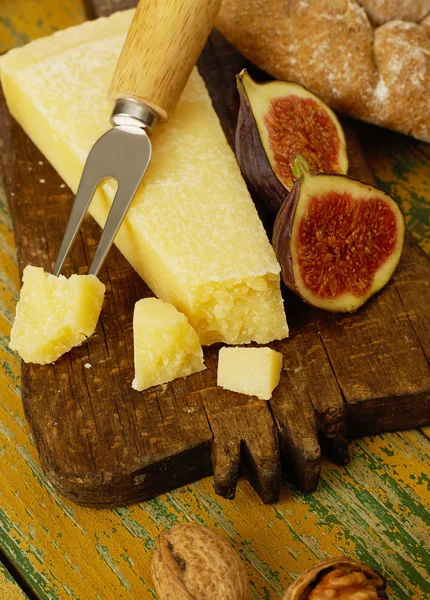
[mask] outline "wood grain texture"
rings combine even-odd
[[[321,452],[318,440],[317,419],[307,388],[307,384],[302,377],[295,377],[295,374],[300,373],[304,347],[304,341],[298,334],[294,339],[293,350],[288,352],[287,375],[285,385],[279,386],[277,391],[270,403],[273,414],[279,430],[282,461],[283,467],[300,490],[304,492],[311,492],[315,490],[319,482],[321,463]]]
[[[107,299],[95,336],[49,367],[23,365],[23,402],[47,476],[58,491],[85,506],[121,505],[146,499],[209,474],[214,461],[216,491],[232,498],[240,472],[245,474],[268,503],[276,500],[279,493],[279,455],[274,425],[267,406],[254,400],[239,401],[236,395],[225,394],[221,402],[214,391],[217,348],[208,348],[205,356],[210,369],[187,379],[139,394],[129,387],[133,374],[132,309],[136,300],[151,293],[117,251],[112,252],[100,276],[107,285]],[[273,345],[284,354],[285,371],[270,405],[278,429],[283,469],[302,491],[313,491],[318,483],[321,460],[320,439],[325,451],[340,463],[348,462],[347,415],[351,435],[424,424],[430,420],[428,397],[430,387],[428,365],[420,341],[393,283],[356,315],[335,317],[312,309],[287,293],[287,309],[292,329],[291,339]],[[12,123],[3,104],[2,113],[5,135],[2,142],[5,179],[14,218],[20,270],[29,262],[51,269],[67,218],[72,196],[61,188],[60,180],[16,124]],[[228,136],[231,140],[237,111],[233,76],[243,59],[216,33],[206,48],[199,65]],[[92,257],[99,234],[97,226],[88,218],[66,264],[66,273],[84,272]],[[408,303],[426,302],[424,283],[430,270],[427,260],[419,265],[419,281],[409,277],[412,298]],[[363,177],[366,166],[354,137],[350,135],[351,166]],[[41,161],[37,206],[32,200],[35,182],[31,166]],[[415,249],[408,246],[406,256]]]
[[[238,478],[242,471],[265,503],[276,502],[279,497],[281,474],[277,432],[266,402],[221,389],[215,386],[190,394],[191,398],[196,396],[200,397],[209,418],[214,435],[214,442],[212,450],[212,457],[214,469],[214,489],[216,493],[228,499],[234,499]],[[259,435],[255,436],[255,426],[257,422]]]
[[[121,53],[108,94],[111,100],[127,97],[142,101],[156,111],[162,121],[166,121],[177,103],[210,33],[221,5],[221,0],[165,0],[161,3],[156,0],[142,0],[138,5]]]

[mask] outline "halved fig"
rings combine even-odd
[[[301,155],[309,163],[314,171],[332,173],[347,173],[348,163],[344,133],[335,113],[318,97],[299,84],[290,82],[272,81],[261,84],[254,81],[244,68],[237,77],[237,85],[240,97],[240,106],[236,136],[236,155],[243,174],[249,186],[256,192],[263,195],[272,205],[273,212],[277,212],[285,196],[285,189],[290,190],[295,179],[291,169],[292,156]]]
[[[333,557],[322,560],[313,567],[302,574],[287,591],[284,596],[283,600],[324,600],[330,598],[334,600],[344,600],[356,598],[362,598],[368,600],[387,600],[386,581],[380,573],[359,560],[347,557]]]
[[[298,179],[277,215],[274,226],[272,243],[281,266],[282,279],[287,286],[309,303],[323,309],[336,312],[353,312],[389,281],[400,259],[404,243],[405,229],[404,217],[395,201],[382,190],[343,175],[312,174],[309,167],[302,157],[296,157],[293,167]]]

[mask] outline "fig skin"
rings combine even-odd
[[[323,576],[328,573],[335,570],[341,570],[346,574],[350,572],[357,572],[362,573],[366,576],[367,580],[375,586],[378,600],[388,600],[386,589],[386,580],[381,574],[364,563],[356,559],[348,557],[331,557],[322,560],[308,570],[301,574],[297,580],[288,588],[282,600],[308,600],[311,593]]]
[[[268,155],[265,149],[257,119],[263,123],[259,125],[267,131],[267,126],[262,115],[256,116],[262,110],[260,106],[267,106],[266,116],[272,101],[294,96],[298,96],[302,100],[310,100],[321,108],[325,116],[330,121],[336,132],[336,136],[332,141],[339,145],[337,156],[337,164],[333,168],[334,172],[346,173],[348,168],[345,137],[341,126],[335,114],[325,103],[300,84],[291,82],[271,81],[261,84],[255,83],[244,68],[236,78],[240,101],[238,121],[236,132],[235,147],[236,157],[244,177],[253,196],[258,198],[259,203],[257,208],[276,215],[292,186],[292,180],[288,181],[277,175],[271,161],[272,157]],[[307,136],[305,131],[298,130],[297,134],[299,139]],[[255,103],[254,110],[251,102]],[[304,158],[309,159],[305,153]]]
[[[319,308],[333,312],[354,312],[361,306],[374,294],[387,284],[398,264],[403,250],[405,231],[405,220],[395,200],[383,191],[375,187],[344,175],[334,174],[311,174],[309,167],[302,157],[296,157],[293,169],[300,178],[295,183],[292,189],[277,215],[273,230],[272,244],[281,267],[281,276],[284,283],[295,293],[308,303]],[[359,197],[370,193],[384,200],[390,207],[396,218],[397,232],[397,237],[395,249],[390,255],[387,260],[380,265],[374,274],[369,291],[360,296],[350,294],[341,294],[339,298],[330,299],[320,298],[306,288],[304,284],[302,289],[297,267],[295,267],[292,249],[292,241],[295,229],[298,225],[295,220],[298,205],[301,201],[302,194],[310,177],[313,181],[313,194],[318,187],[325,191],[332,186],[334,190],[344,186],[346,192],[354,190]],[[383,267],[388,264],[387,273],[383,272]],[[382,271],[383,276],[378,278]]]
[[[255,201],[258,209],[263,215],[276,215],[288,195],[288,191],[274,173],[268,159],[261,140],[256,121],[253,115],[251,105],[243,83],[242,76],[246,68],[236,78],[240,101],[240,105],[235,136],[235,152],[237,161],[251,194]]]

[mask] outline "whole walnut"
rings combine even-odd
[[[184,524],[176,525],[171,529],[162,533],[158,538],[157,549],[153,556],[151,567],[152,577],[159,600],[249,600],[250,594],[249,583],[244,565],[238,555],[224,538],[206,527],[191,522]]]
[[[332,557],[321,561],[301,575],[287,591],[283,600],[387,600],[386,583],[382,575],[364,563],[355,559],[346,557]]]

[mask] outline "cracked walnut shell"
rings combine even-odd
[[[360,561],[346,557],[332,557],[321,561],[312,568],[302,574],[287,591],[283,600],[387,600],[386,583],[381,574]]]

